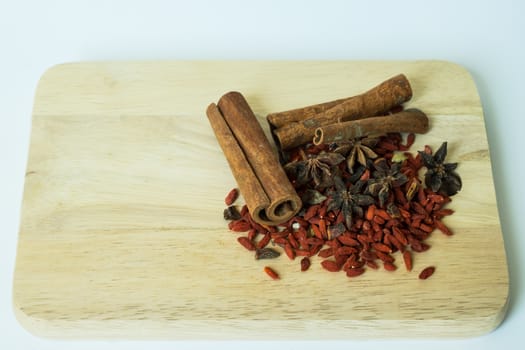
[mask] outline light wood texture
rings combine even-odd
[[[490,332],[504,319],[508,296],[508,274],[481,105],[474,82],[466,70],[454,64],[437,61],[393,62],[335,62],[146,62],[77,63],[55,66],[43,75],[36,92],[14,283],[14,306],[20,322],[37,335],[56,337],[183,338],[236,338],[259,339],[293,338],[462,337]],[[235,183],[205,115],[205,108],[229,90],[242,91],[268,133],[264,117],[271,112],[281,111],[358,94],[397,73],[405,73],[413,87],[414,97],[406,106],[421,108],[430,118],[431,132],[417,138],[414,151],[426,144],[437,147],[447,139],[450,161],[458,161],[464,187],[449,206],[457,212],[444,221],[456,232],[451,238],[436,232],[430,240],[431,250],[415,256],[414,271],[371,271],[350,281],[343,273],[324,272],[315,258],[309,271],[301,274],[298,262],[283,257],[275,261],[257,261],[236,242],[236,234],[229,233],[222,217],[223,198]],[[426,281],[417,280],[418,272],[428,265],[436,265],[436,273]],[[283,276],[278,282],[270,279],[261,270],[267,263]]]

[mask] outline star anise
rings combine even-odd
[[[374,138],[358,138],[346,141],[339,142],[334,150],[334,152],[342,154],[346,156],[348,172],[353,173],[356,162],[366,167],[368,159],[374,159],[378,157],[378,155],[372,149],[376,144],[378,140]]]
[[[369,180],[367,191],[372,195],[378,197],[380,207],[383,207],[388,199],[392,188],[401,186],[408,181],[407,176],[400,172],[401,167],[401,163],[393,163],[390,167],[384,158],[379,158],[372,164],[375,170],[372,174],[373,178]]]
[[[340,153],[332,153],[322,152],[317,155],[307,155],[305,160],[291,162],[285,165],[284,168],[287,173],[292,175],[296,180],[298,185],[303,185],[308,183],[313,180],[316,186],[321,188],[331,186],[333,183],[334,167],[340,163],[345,159]]]
[[[458,174],[454,171],[457,167],[457,163],[443,163],[447,154],[447,142],[444,142],[433,155],[419,151],[419,153],[427,170],[425,174],[425,184],[435,192],[440,192],[450,196],[455,194],[462,188],[462,181]]]
[[[356,214],[359,218],[363,216],[363,206],[374,204],[374,199],[370,196],[362,193],[364,183],[363,181],[359,181],[352,185],[348,188],[340,177],[336,176],[334,180],[335,189],[327,191],[329,198],[327,207],[327,211],[337,210],[341,210],[343,216],[344,216],[346,226],[349,230],[352,226],[353,218]]]

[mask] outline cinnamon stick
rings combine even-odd
[[[405,75],[399,74],[385,81],[364,93],[347,99],[307,119],[289,123],[277,128],[273,130],[273,134],[281,149],[285,150],[311,141],[316,129],[323,126],[345,121],[354,120],[376,116],[386,112],[395,106],[399,105],[409,100],[412,96],[412,90],[408,81]]]
[[[429,130],[429,120],[425,113],[418,109],[413,108],[387,116],[374,117],[327,125],[316,129],[313,139],[313,144],[318,145],[324,143],[334,142],[366,136],[372,134],[382,134],[392,132],[425,133]]]
[[[353,97],[349,97],[347,98],[343,98],[331,101],[308,106],[304,107],[281,112],[272,113],[267,115],[267,120],[270,125],[273,129],[279,128],[287,124],[304,120],[315,116],[326,111],[331,108]]]
[[[239,92],[229,92],[221,97],[217,105],[212,102],[207,109],[207,115],[216,137],[224,153],[236,181],[254,220],[261,224],[276,225],[288,220],[296,214],[301,208],[301,201],[292,185],[288,179],[260,125],[244,97]]]

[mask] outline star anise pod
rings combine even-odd
[[[308,155],[305,160],[291,162],[285,165],[284,168],[287,173],[292,175],[296,180],[298,185],[303,185],[308,183],[313,180],[316,187],[327,187],[333,184],[334,167],[340,163],[345,159],[341,154],[330,152],[331,153],[322,152],[317,155]]]
[[[348,188],[340,177],[334,177],[334,185],[335,189],[327,191],[329,198],[327,206],[327,211],[337,210],[341,210],[343,216],[344,216],[346,226],[349,230],[352,226],[353,218],[356,214],[359,218],[363,216],[363,206],[367,206],[373,204],[374,200],[371,196],[363,194],[362,191],[364,183],[363,181],[358,181]]]
[[[454,171],[457,167],[457,163],[443,163],[447,154],[447,142],[443,142],[437,151],[433,155],[419,151],[419,153],[427,170],[425,174],[425,184],[435,192],[441,192],[448,196],[456,194],[462,188],[462,182],[460,176]]]
[[[407,176],[400,172],[401,167],[401,163],[393,163],[390,167],[384,158],[379,158],[372,164],[375,170],[372,174],[373,178],[369,179],[367,191],[372,195],[378,197],[380,207],[383,207],[388,199],[392,188],[401,186],[408,181]]]
[[[368,159],[374,159],[379,156],[373,151],[373,147],[376,145],[378,140],[374,138],[358,138],[346,141],[339,142],[333,152],[344,154],[346,157],[348,172],[353,173],[356,162],[366,167]]]

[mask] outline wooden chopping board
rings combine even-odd
[[[452,63],[437,61],[385,62],[328,61],[272,62],[116,62],[76,63],[54,66],[43,75],[36,92],[14,283],[14,306],[20,322],[35,334],[52,337],[187,338],[218,338],[277,339],[473,336],[491,331],[503,320],[508,300],[508,273],[481,104],[473,80],[466,70]],[[405,73],[413,86],[414,98],[406,105],[420,108],[430,116],[431,132],[417,137],[413,152],[428,144],[435,148],[448,140],[449,162],[458,162],[464,187],[448,206],[457,212],[444,220],[456,234],[449,238],[436,231],[429,241],[431,250],[415,256],[413,271],[370,271],[355,279],[322,270],[316,258],[310,270],[301,274],[298,261],[290,261],[284,256],[270,264],[283,278],[274,282],[261,271],[268,261],[258,261],[238,244],[222,217],[224,195],[236,184],[205,116],[205,108],[230,89],[242,92],[268,132],[264,117],[269,113],[355,95],[398,73]],[[436,273],[425,282],[416,278],[420,270],[429,265],[436,265]]]

